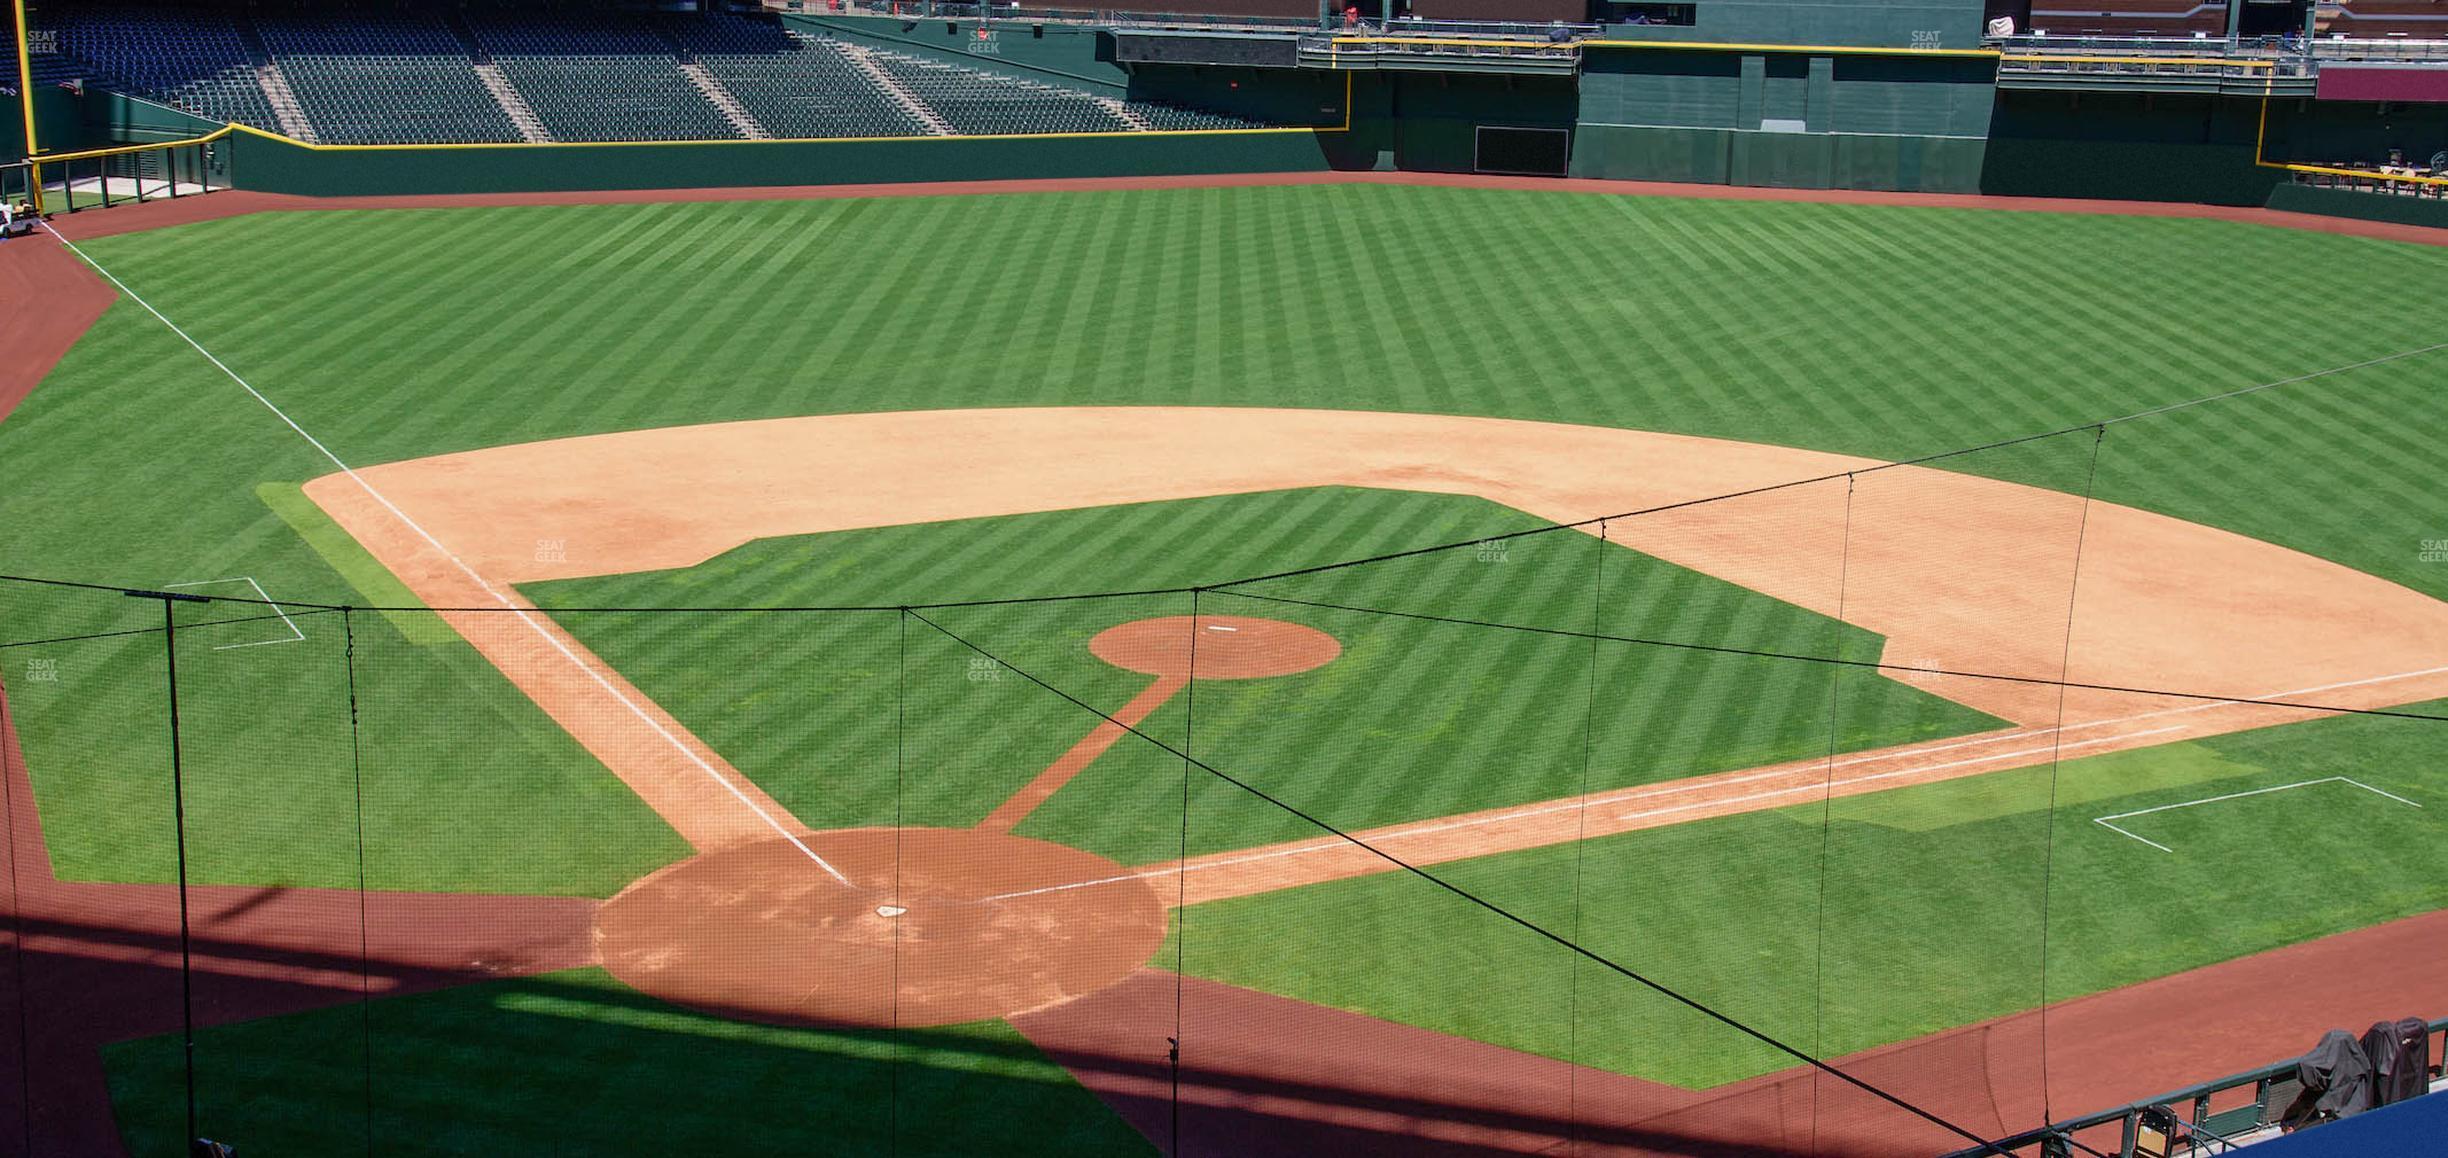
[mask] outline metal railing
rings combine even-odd
[[[1397,18],[1371,27],[1374,33],[1381,36],[1410,36],[1547,40],[1555,38],[1559,30],[1570,39],[1597,36],[1603,31],[1602,25],[1559,22],[1548,23],[1426,20],[1407,18]],[[1364,2],[1361,6],[1365,17],[1370,7]]]
[[[2313,55],[2321,61],[2393,61],[2448,62],[2448,40],[2394,38],[2380,39],[2327,38],[2311,42]]]
[[[1028,6],[921,0],[847,0],[838,8],[811,0],[801,14],[822,16],[828,14],[886,16],[909,20],[936,19],[969,20],[980,19],[1122,28],[1228,30],[1289,33],[1319,29],[1319,20],[1276,17],[1170,13],[1106,9],[1094,7]]]
[[[23,161],[0,163],[0,202],[12,206],[32,203],[34,175],[31,163]]]
[[[1414,60],[1437,58],[1452,60],[1508,60],[1548,62],[1549,67],[1578,61],[1581,45],[1579,39],[1549,40],[1422,36],[1390,36],[1368,30],[1304,33],[1300,43],[1303,54],[1331,54],[1361,60],[1391,56]]]
[[[42,180],[38,203],[45,214],[110,208],[120,204],[200,195],[229,188],[230,153],[225,141],[232,130],[226,129],[197,139],[119,146],[37,156],[22,163]]]
[[[2286,166],[2296,183],[2316,187],[2437,200],[2448,200],[2448,174],[2433,170],[2397,169],[2368,169],[2349,166],[2326,166],[2291,164]]]
[[[1326,31],[1350,35],[1523,40],[1545,42],[1555,37],[1559,28],[1570,39],[1600,35],[1602,25],[1581,23],[1424,20],[1405,17],[1379,21],[1374,0],[1359,0],[1360,24],[1346,28],[1342,23],[1343,0],[1323,24],[1314,18],[1220,15],[1054,5],[1025,6],[937,0],[846,0],[838,10],[812,1],[802,12],[820,16],[831,10],[847,14],[891,16],[903,19],[987,19],[1154,29],[1240,30],[1289,33]]]
[[[2290,1058],[2158,1096],[2007,1136],[1987,1144],[1950,1153],[1944,1158],[1976,1158],[2000,1154],[2034,1153],[2051,1156],[2077,1153],[2107,1153],[2077,1137],[2117,1129],[2115,1158],[2135,1158],[2146,1127],[2158,1121],[2175,1126],[2164,1154],[2187,1156],[2221,1154],[2239,1147],[2254,1135],[2273,1127],[2285,1108],[2272,1093],[2293,1094],[2298,1058]],[[2426,1078],[2438,1078],[2448,1062],[2448,1019],[2428,1021],[2426,1031]],[[2215,1111],[2211,1105],[2221,1094],[2250,1089],[2252,1098]]]
[[[2136,56],[2009,52],[2000,57],[2001,74],[2098,77],[2286,78],[2308,78],[2316,73],[2316,63],[2300,57],[2272,58],[2229,56]]]
[[[1984,41],[2000,52],[2000,72],[2065,76],[2110,77],[2114,76],[2291,78],[2312,76],[2318,65],[2304,42],[2289,43],[2273,38],[2228,39],[2179,37],[2076,37],[2021,35]]]
[[[2448,40],[2349,38],[2166,36],[2077,36],[2020,34],[2009,37],[1988,37],[1983,42],[2011,59],[2024,56],[2061,57],[2211,58],[2284,61],[2340,62],[2383,61],[2448,62]]]

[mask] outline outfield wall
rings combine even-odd
[[[2159,200],[2257,206],[2271,203],[2273,192],[2290,179],[2280,165],[2379,161],[2391,147],[2421,158],[2448,146],[2448,110],[2369,103],[2173,94],[1999,90],[1981,183],[1982,192],[2007,195]]]
[[[1314,171],[1335,167],[1338,133],[1290,130],[1243,133],[1070,135],[813,142],[715,142],[625,145],[522,145],[320,149],[252,132],[232,137],[234,183],[248,189],[313,196],[601,190],[820,184],[851,184],[1111,176]]]
[[[1984,57],[1625,49],[1589,52],[1579,80],[1578,134],[1572,168],[1574,176],[1793,187],[1962,192],[1978,190],[1994,90],[1994,60]]]
[[[2269,195],[2266,207],[2277,210],[2448,229],[2448,201],[2358,191],[2312,187],[2288,182],[2276,186]]]
[[[2283,163],[2334,165],[2374,161],[2396,148],[2418,160],[2448,146],[2448,107],[2183,94],[1998,90],[1992,56],[1811,48],[1595,47],[1575,76],[1116,64],[1110,32],[996,21],[981,42],[977,22],[807,16],[802,27],[1092,92],[1212,109],[1274,124],[1335,127],[1222,133],[563,145],[316,147],[251,132],[230,139],[231,177],[240,187],[309,195],[594,190],[1318,171],[1340,169],[1476,172],[1480,128],[1552,128],[1572,133],[1569,171],[1575,177],[1742,185],[2270,205],[2288,183]],[[190,139],[219,129],[218,123],[118,93],[37,92],[46,151]],[[2284,193],[2289,209],[2429,223],[2437,212],[2425,203],[2375,207],[2349,194]]]

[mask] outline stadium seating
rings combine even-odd
[[[557,141],[620,141],[736,138],[740,135],[715,104],[680,71],[677,46],[637,18],[617,13],[565,14],[473,12],[470,17],[479,43]]]
[[[256,16],[255,25],[323,141],[339,143],[462,142],[503,142],[523,139],[500,104],[478,80],[463,45],[437,15],[352,12],[345,15],[299,13]]]
[[[1263,123],[1243,118],[1156,102],[1134,101],[1128,105],[1151,129],[1165,131],[1244,129],[1265,127]]]
[[[1134,126],[1083,93],[895,52],[876,51],[872,55],[885,72],[938,114],[957,134],[988,134],[1106,132],[1132,131]]]
[[[339,144],[617,141],[1112,132],[1260,127],[1255,121],[1161,104],[1123,102],[1013,74],[797,32],[768,16],[608,11],[234,9],[81,4],[44,8],[45,25],[58,31],[59,52],[36,58],[43,80],[82,78],[214,119],[284,130]]]
[[[720,15],[703,19],[673,18],[668,26],[675,40],[775,138],[801,138],[921,135],[929,129],[852,63],[833,41],[789,35],[777,22]]]
[[[59,53],[50,67],[59,80],[74,76],[208,118],[277,128],[277,119],[255,73],[256,62],[235,19],[219,10],[80,5],[44,11],[44,16],[57,18]]]

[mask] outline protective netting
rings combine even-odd
[[[2076,430],[1902,467],[1831,457],[1810,477],[1722,477],[1493,501],[1343,489],[1197,499],[1150,517],[1079,512],[1010,532],[966,524],[759,542],[692,569],[495,585],[489,606],[363,608],[274,601],[254,577],[107,586],[0,580],[9,958],[0,975],[0,1111],[24,1152],[178,1154],[197,1136],[261,1153],[1811,1154],[1947,1154],[2289,1055],[2329,1026],[2448,1013],[2422,962],[2437,960],[2447,635],[2430,592],[2117,500],[2200,439],[2206,409]],[[996,552],[1041,534],[1105,556],[1109,595],[995,587]],[[1247,535],[1211,573],[1181,561],[1202,519]],[[2360,969],[2359,987],[2306,986],[2321,967]],[[1387,547],[1377,558],[1337,559],[1344,540]],[[2316,547],[2323,533],[2244,527]]]

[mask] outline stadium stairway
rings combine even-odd
[[[846,43],[838,43],[839,50],[881,89],[887,93],[932,135],[954,135],[957,130],[926,101],[882,65],[877,51]]]

